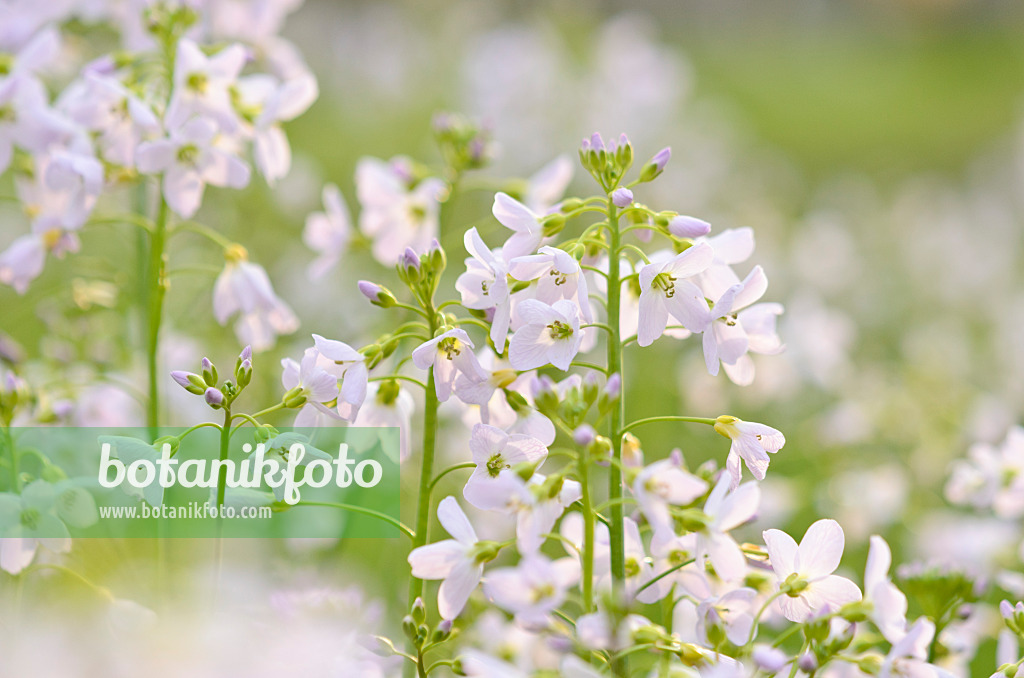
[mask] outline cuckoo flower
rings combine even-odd
[[[438,234],[438,223],[440,204],[446,193],[444,182],[435,178],[424,179],[413,185],[407,159],[395,158],[390,163],[374,158],[362,158],[357,165],[356,172],[357,197],[363,208],[359,220],[360,230],[373,240],[372,253],[381,264],[393,265],[408,247],[417,252],[427,251]]]
[[[547,447],[538,439],[520,434],[510,435],[498,428],[484,424],[477,424],[472,431],[469,446],[476,466],[464,489],[464,496],[472,505],[484,510],[508,510],[510,493],[517,492],[517,487],[502,478],[503,472],[514,474],[513,467],[524,463],[539,466],[547,456]]]
[[[573,300],[582,312],[583,321],[592,322],[586,278],[578,262],[567,251],[546,246],[540,248],[539,253],[517,257],[509,263],[509,274],[518,281],[537,281],[537,286],[532,292],[535,299],[550,305],[561,299]]]
[[[663,264],[653,263],[640,268],[639,279],[641,291],[639,302],[638,344],[647,347],[664,333],[670,315],[676,318],[683,326],[692,331],[701,331],[707,323],[707,304],[702,291],[693,283],[686,279],[695,275],[706,269],[712,260],[713,252],[707,244],[699,244],[691,247]]]
[[[315,347],[319,354],[318,367],[331,374],[341,383],[337,406],[338,413],[345,421],[354,422],[367,395],[368,383],[368,371],[363,354],[342,341],[330,340],[314,333]]]
[[[507,278],[507,268],[503,260],[488,248],[474,227],[468,230],[464,237],[465,246],[471,257],[466,260],[467,270],[456,280],[456,289],[461,293],[463,306],[470,309],[487,311],[494,308],[491,324],[490,338],[498,351],[504,352],[510,322],[511,310]]]
[[[514,233],[505,243],[502,249],[502,258],[507,262],[517,257],[533,254],[540,245],[543,238],[543,229],[539,215],[525,205],[504,193],[500,192],[495,195],[492,211],[495,218],[505,227],[511,229]]]
[[[559,201],[572,178],[574,170],[573,161],[566,155],[560,155],[539,170],[528,179],[527,187],[524,194],[524,202],[527,208],[538,214],[542,214],[546,212]]]
[[[410,438],[413,414],[415,413],[415,405],[412,395],[395,381],[375,381],[368,384],[365,400],[352,421],[353,426],[362,427],[395,427],[400,429],[400,461],[404,463],[411,455],[411,447]]]
[[[518,623],[528,627],[538,627],[544,625],[549,614],[560,606],[565,599],[567,588],[579,579],[578,563],[568,557],[552,562],[542,555],[536,554],[525,558],[515,567],[509,567],[492,570],[484,584],[484,593],[503,609],[514,614]]]
[[[320,356],[319,352],[314,346],[306,349],[300,364],[289,358],[282,359],[282,385],[286,391],[295,391],[306,398],[306,404],[297,417],[294,425],[298,427],[316,426],[320,418],[317,414],[325,414],[329,417],[338,417],[335,413],[323,404],[336,400],[339,394],[337,378],[317,365]]]
[[[888,574],[891,563],[891,549],[882,537],[875,535],[870,537],[870,545],[864,579],[864,599],[871,603],[870,617],[886,639],[893,643],[899,641],[906,633],[906,615],[908,603],[906,597],[890,580]]]
[[[308,272],[311,279],[318,279],[336,265],[345,252],[352,237],[349,211],[343,196],[335,184],[326,184],[322,192],[322,199],[325,211],[311,214],[307,217],[303,234],[305,244],[320,255],[309,266]]]
[[[206,184],[222,187],[243,188],[249,183],[250,169],[241,159],[216,145],[217,127],[211,118],[196,117],[189,120],[182,127],[173,128],[168,138],[145,142],[140,145],[136,158],[139,171],[146,174],[163,173],[163,194],[168,204],[176,213],[185,218],[190,218],[199,210]]]
[[[479,363],[473,351],[474,345],[465,331],[457,328],[443,333],[422,344],[412,352],[412,360],[416,367],[426,370],[433,366],[433,372],[436,395],[441,402],[447,401],[451,395],[457,378],[462,375],[472,382],[481,382],[489,376]]]
[[[738,543],[727,533],[752,519],[756,514],[760,500],[760,490],[756,483],[749,482],[733,490],[728,474],[722,474],[704,505],[703,515],[697,516],[696,533],[696,562],[703,564],[710,560],[719,578],[728,582],[742,581],[747,572],[746,560]]]
[[[708,490],[708,483],[682,469],[682,455],[677,449],[668,458],[648,465],[637,476],[633,484],[633,491],[641,510],[654,530],[671,527],[672,520],[669,510],[669,505],[686,505],[700,497]]]
[[[573,359],[579,351],[582,340],[578,307],[573,302],[563,299],[549,305],[535,299],[527,299],[518,304],[516,312],[522,324],[512,337],[509,346],[509,359],[513,367],[519,370],[528,370],[541,367],[549,363],[562,370],[568,370]]]
[[[422,579],[443,580],[438,592],[438,611],[443,619],[452,620],[460,614],[469,598],[481,580],[485,563],[494,559],[498,552],[497,544],[479,540],[470,522],[454,497],[448,496],[439,503],[437,513],[439,520],[444,528],[453,538],[416,548],[408,556],[413,576]]]
[[[744,421],[730,415],[722,415],[717,418],[714,427],[718,433],[732,441],[726,466],[732,478],[733,487],[738,486],[741,476],[740,459],[744,461],[751,472],[758,480],[764,480],[770,461],[768,453],[775,453],[785,445],[785,437],[780,431],[763,424]]]
[[[261,266],[247,261],[247,254],[243,248],[234,246],[225,254],[227,264],[215,282],[213,294],[213,308],[216,319],[223,326],[232,315],[240,314],[235,326],[235,331],[243,343],[252,345],[255,351],[265,350],[273,345],[277,335],[293,333],[298,327],[298,321],[291,309],[275,294],[265,270]]]
[[[746,354],[749,348],[749,340],[746,332],[738,317],[738,312],[758,300],[767,290],[767,280],[761,267],[756,266],[742,282],[732,286],[716,299],[707,317],[707,323],[699,328],[703,333],[703,349],[707,367],[710,375],[717,375],[719,370],[719,361],[730,365],[734,364]]]
[[[165,124],[170,128],[182,126],[191,118],[197,115],[212,118],[224,133],[234,133],[239,125],[239,119],[232,103],[232,90],[241,71],[249,57],[248,49],[238,44],[230,45],[209,58],[193,41],[185,39],[178,43],[173,82],[173,92],[165,118]]]
[[[833,612],[844,605],[861,599],[861,592],[853,581],[831,573],[839,566],[845,543],[843,530],[835,520],[822,519],[811,525],[798,546],[792,537],[777,529],[766,530],[763,534],[772,567],[776,575],[782,594],[777,599],[777,604],[784,616],[792,622],[802,623],[816,616]]]

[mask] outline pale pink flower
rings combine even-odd
[[[682,456],[677,449],[667,458],[648,465],[639,473],[634,481],[632,488],[640,509],[654,530],[672,525],[672,519],[669,510],[670,505],[687,505],[703,495],[708,490],[708,484],[682,468]]]
[[[407,556],[414,577],[430,580],[442,579],[438,594],[438,611],[443,619],[454,619],[460,614],[469,598],[481,580],[485,563],[496,555],[495,548],[480,548],[481,544],[472,525],[454,497],[448,496],[439,503],[437,513],[439,520],[444,528],[453,538],[416,548]]]
[[[733,487],[738,486],[741,476],[740,459],[744,461],[751,472],[759,481],[764,479],[770,462],[769,453],[775,453],[785,445],[785,437],[780,431],[763,424],[744,421],[730,415],[722,415],[716,419],[714,427],[717,432],[732,441],[726,466],[732,478]]]
[[[882,537],[873,534],[870,538],[870,545],[864,577],[864,600],[871,603],[870,617],[886,639],[894,643],[901,639],[906,633],[907,626],[906,615],[908,605],[906,596],[893,584],[888,575],[892,557],[890,548]]]
[[[573,559],[568,558],[552,561],[541,555],[535,554],[525,558],[515,567],[498,568],[490,572],[484,584],[484,592],[496,605],[515,615],[517,622],[528,627],[543,626],[549,614],[564,602],[567,588],[579,580],[579,566]]]
[[[708,311],[704,293],[692,282],[687,279],[705,270],[712,260],[713,252],[707,244],[697,244],[664,263],[654,263],[646,265],[639,272],[640,293],[639,304],[638,341],[639,346],[648,346],[664,333],[670,315],[690,331],[700,331],[706,326]]]
[[[239,314],[234,330],[242,343],[251,345],[255,351],[270,349],[278,335],[293,333],[298,327],[298,320],[289,307],[274,292],[266,272],[261,266],[247,261],[241,256],[231,256],[215,282],[213,296],[214,317],[224,326],[232,315]]]
[[[348,208],[343,196],[335,184],[328,184],[323,187],[322,198],[325,211],[311,214],[307,217],[303,234],[305,244],[320,255],[309,265],[309,277],[315,280],[321,278],[327,271],[335,266],[346,251],[352,236],[352,231]]]
[[[495,218],[504,226],[514,232],[504,244],[502,250],[502,257],[504,261],[508,262],[517,257],[533,254],[540,245],[543,239],[543,229],[540,216],[528,207],[505,193],[500,192],[495,195],[492,211]]]
[[[412,351],[412,360],[416,367],[426,370],[432,367],[436,394],[441,403],[447,401],[451,395],[457,378],[461,375],[473,382],[479,382],[487,379],[487,374],[479,363],[473,351],[474,345],[465,330],[456,328],[443,333],[424,343]]]
[[[511,315],[511,301],[509,297],[506,265],[500,256],[488,248],[474,227],[468,230],[464,237],[464,245],[471,256],[466,259],[467,270],[456,279],[456,288],[462,296],[462,304],[465,308],[486,311],[493,309],[490,337],[498,351],[504,352]]]
[[[317,364],[319,368],[333,375],[341,384],[338,396],[337,411],[340,417],[349,422],[354,422],[367,395],[368,383],[368,371],[364,355],[344,342],[326,339],[319,335],[313,334],[315,347],[319,355]]]
[[[704,505],[703,512],[706,517],[706,525],[696,530],[696,562],[703,564],[710,560],[718,577],[724,581],[731,582],[742,581],[747,572],[746,559],[741,549],[728,532],[753,519],[756,514],[760,500],[760,490],[756,483],[749,482],[732,490],[729,474],[722,474]]]
[[[564,299],[549,305],[535,299],[527,299],[518,304],[516,311],[522,324],[512,337],[509,346],[509,359],[513,367],[519,370],[528,370],[541,367],[549,363],[562,370],[568,370],[573,359],[578,352],[583,338],[580,328],[579,308],[572,302]]]
[[[172,96],[165,117],[165,124],[172,129],[186,124],[188,120],[197,115],[214,119],[219,129],[227,133],[233,133],[239,128],[239,117],[233,106],[231,92],[243,67],[249,58],[249,51],[240,44],[230,45],[209,57],[192,40],[184,39],[178,43],[173,80]]]
[[[411,455],[411,440],[412,418],[415,412],[415,403],[411,394],[396,381],[375,381],[368,384],[365,399],[352,421],[352,426],[363,427],[396,427],[400,429],[400,461],[404,463]]]
[[[573,300],[580,310],[585,322],[592,322],[586,278],[577,260],[564,250],[546,246],[540,248],[539,253],[517,257],[510,262],[508,272],[515,279],[521,281],[537,281],[536,288],[531,288],[531,293],[535,299],[551,305],[560,299]]]
[[[532,175],[528,180],[523,202],[532,211],[539,214],[545,213],[550,209],[560,200],[572,178],[574,171],[574,165],[569,155],[560,155]]]
[[[749,346],[748,334],[738,318],[738,312],[757,301],[767,290],[767,280],[761,267],[757,265],[741,283],[732,286],[716,298],[707,316],[707,323],[698,329],[703,332],[703,348],[707,369],[711,375],[718,375],[720,361],[727,364],[734,364],[747,353]]]
[[[823,519],[811,524],[798,546],[794,539],[780,530],[770,528],[763,533],[771,564],[780,586],[786,591],[776,599],[776,603],[784,616],[792,622],[802,623],[816,616],[834,612],[844,605],[861,600],[861,592],[853,582],[843,577],[832,574],[840,563],[845,543],[843,530],[835,520]]]
[[[323,405],[336,399],[339,395],[338,382],[336,377],[320,368],[317,364],[320,355],[315,347],[307,348],[300,363],[288,358],[282,360],[282,384],[286,392],[298,388],[308,401],[298,415],[294,424],[297,427],[316,426],[319,420],[318,414],[325,414],[329,417],[337,417],[337,413]]]
[[[508,510],[510,497],[519,491],[515,484],[503,478],[502,473],[514,474],[513,467],[522,463],[540,465],[547,456],[548,448],[538,439],[520,434],[509,434],[493,426],[479,424],[473,427],[470,440],[470,448],[475,468],[464,489],[464,497],[475,507],[485,510]]]
[[[373,239],[372,251],[375,258],[384,265],[393,265],[408,247],[417,252],[427,251],[438,234],[438,223],[440,204],[447,195],[447,188],[442,180],[428,177],[411,186],[411,177],[404,158],[394,158],[390,163],[374,158],[363,158],[357,163],[356,174],[357,197],[363,208],[359,220],[360,231]]]
[[[291,165],[291,148],[280,123],[291,120],[305,112],[319,96],[317,81],[310,73],[279,83],[263,105],[253,124],[253,150],[257,168],[264,177],[268,184],[273,184],[288,173]]]
[[[250,169],[240,158],[216,145],[217,127],[211,118],[196,117],[189,120],[180,127],[172,129],[169,138],[146,142],[140,145],[136,158],[139,171],[148,174],[163,173],[163,194],[169,206],[179,215],[190,219],[200,207],[206,184],[222,187],[243,188],[249,183]]]

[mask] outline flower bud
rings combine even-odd
[[[235,376],[239,387],[243,388],[251,382],[252,372],[252,363],[250,359],[244,359],[241,363],[236,371]]]
[[[807,652],[800,656],[797,662],[798,668],[809,675],[818,669],[819,664],[815,656],[811,653]]]
[[[574,211],[583,207],[584,203],[580,198],[570,198],[562,201],[560,208],[561,212],[566,213]]]
[[[627,169],[632,165],[633,159],[633,148],[626,134],[622,133],[619,138],[617,147],[615,152],[616,158],[616,162],[623,171]]]
[[[582,424],[573,431],[573,439],[576,444],[577,445],[585,448],[595,441],[597,434],[593,427],[588,424]]]
[[[644,457],[639,439],[631,433],[627,432],[622,439],[622,461],[624,466],[628,468],[639,468],[643,466]]]
[[[414,601],[411,610],[411,615],[416,623],[422,623],[426,618],[426,607],[422,597],[417,597]]]
[[[674,236],[680,238],[697,238],[708,234],[711,229],[711,225],[707,222],[691,216],[680,215],[671,219],[668,224],[668,230]]]
[[[437,276],[441,275],[445,269],[447,264],[447,260],[446,255],[439,241],[435,237],[432,241],[425,255],[427,262],[432,273]]]
[[[225,399],[223,393],[218,389],[214,387],[208,387],[204,393],[204,397],[207,404],[213,408],[216,409],[220,408],[224,403]]]
[[[171,372],[171,376],[176,382],[190,393],[197,395],[203,395],[207,387],[202,377],[198,375],[184,371],[178,370]]]
[[[642,183],[651,181],[661,174],[665,167],[671,156],[671,151],[670,147],[666,147],[657,153],[648,164],[643,167],[639,179]]]
[[[759,645],[754,647],[751,657],[757,665],[759,669],[769,674],[774,674],[782,670],[788,661],[788,657],[782,650],[766,645]]]
[[[382,286],[372,282],[362,280],[358,282],[358,289],[372,304],[384,308],[388,308],[394,306],[398,301],[391,292]]]
[[[562,231],[566,223],[566,217],[560,213],[554,213],[544,218],[541,223],[544,237],[551,237],[556,235]]]
[[[451,620],[442,620],[436,628],[431,638],[431,643],[438,643],[447,639],[451,634],[453,623]]]
[[[283,405],[288,408],[298,408],[303,406],[306,402],[307,398],[305,393],[302,388],[297,386],[286,392],[282,398]]]
[[[399,276],[406,284],[414,284],[420,281],[422,273],[421,269],[422,265],[421,260],[414,250],[408,246],[400,258],[396,268]]]
[[[631,205],[633,201],[633,192],[624,187],[621,187],[612,192],[611,198],[614,205],[620,208],[625,208]]]
[[[216,367],[213,364],[208,358],[204,357],[201,364],[202,368],[202,373],[204,381],[207,386],[214,387],[218,385],[218,376]]]

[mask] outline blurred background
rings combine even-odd
[[[645,352],[627,351],[630,419],[657,413],[730,414],[776,426],[787,435],[787,447],[772,460],[761,517],[746,533],[753,540],[769,525],[800,533],[819,516],[839,519],[850,545],[844,568],[861,572],[868,535],[884,534],[897,561],[955,555],[985,571],[1020,541],[1019,526],[954,510],[942,497],[950,463],[976,441],[1001,441],[1024,407],[1024,3],[1007,0],[813,0],[613,2],[345,2],[309,0],[288,19],[285,35],[299,46],[320,80],[321,100],[286,128],[294,150],[293,172],[273,190],[258,182],[242,193],[213,192],[200,218],[246,246],[302,320],[300,331],[257,359],[256,377],[269,404],[279,395],[278,359],[299,356],[313,331],[357,346],[387,329],[388,313],[369,307],[354,289],[360,277],[395,286],[392,273],[355,254],[312,288],[305,271],[313,255],[300,240],[306,214],[320,208],[322,183],[335,182],[354,207],[353,171],[359,157],[402,154],[437,163],[429,126],[437,110],[460,111],[489,125],[501,151],[486,177],[527,176],[562,152],[573,156],[583,136],[628,134],[642,159],[669,145],[674,155],[663,177],[637,195],[646,204],[708,219],[715,230],[753,226],[759,246],[749,265],[763,263],[771,285],[765,299],[786,305],[779,331],[788,349],[781,357],[758,356],[756,382],[746,389],[706,375],[698,343],[664,339]],[[0,328],[46,371],[72,374],[79,363],[92,362],[145,386],[132,310],[131,273],[115,263],[135,255],[133,240],[86,232],[82,255],[54,262],[24,297],[0,288]],[[337,587],[356,582],[397,620],[408,572],[401,543],[355,540],[328,544],[231,544],[228,555],[235,570],[279,587],[303,580]],[[181,240],[174,256],[211,272],[173,282],[169,303],[167,369],[193,369],[202,355],[229,364],[240,349],[230,329],[212,322],[209,288],[222,262],[204,243]],[[644,449],[650,461],[679,446],[691,466],[725,456],[724,442],[708,430],[666,424],[645,428]],[[454,281],[466,228],[476,224],[491,242],[501,229],[490,217],[491,192],[462,193],[442,234]],[[146,573],[106,545],[86,545],[74,557],[101,582],[115,576],[105,569],[116,561],[124,595],[147,602]],[[128,418],[142,416],[132,398],[89,382],[75,395],[87,421],[89,389]],[[168,388],[174,422],[191,424],[208,414],[185,394]],[[977,676],[992,671],[991,631],[979,626]],[[456,424],[442,447],[449,460],[465,458],[465,434]],[[200,546],[174,549],[183,572]],[[579,171],[568,194],[593,191]]]

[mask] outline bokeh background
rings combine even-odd
[[[705,218],[716,230],[751,225],[770,284],[767,298],[787,306],[779,329],[788,349],[782,356],[757,358],[757,382],[745,389],[705,375],[698,343],[663,340],[644,353],[626,352],[630,416],[677,412],[706,416],[727,412],[784,430],[788,445],[773,460],[759,522],[747,532],[752,538],[770,524],[799,534],[818,517],[836,517],[848,532],[847,569],[860,571],[869,534],[886,535],[898,561],[954,554],[984,569],[1020,538],[1019,527],[950,508],[941,493],[951,464],[975,441],[1000,441],[1024,408],[1024,4],[1007,0],[824,0],[609,2],[345,2],[308,0],[289,20],[284,34],[299,45],[320,80],[321,98],[308,113],[286,126],[295,155],[292,173],[273,190],[258,182],[243,192],[212,191],[200,219],[247,246],[303,321],[300,331],[257,358],[255,410],[279,395],[279,358],[299,355],[314,331],[358,346],[387,328],[388,315],[367,305],[354,289],[360,277],[392,284],[392,275],[358,252],[313,287],[305,274],[313,255],[300,240],[305,216],[320,208],[320,187],[334,181],[354,206],[353,171],[359,157],[404,154],[435,162],[430,119],[437,110],[461,111],[489,125],[501,151],[484,177],[526,176],[591,133],[628,134],[642,158],[669,144],[674,154],[666,174],[637,197],[648,204]],[[0,288],[0,328],[42,375],[77,375],[78,424],[109,416],[142,419],[131,392],[96,379],[95,363],[108,381],[146,386],[138,338],[134,234],[85,231],[81,256],[53,262],[24,297]],[[354,540],[338,543],[232,543],[226,552],[236,585],[222,595],[248,601],[252,581],[267,591],[308,585],[363,588],[363,598],[343,601],[364,613],[376,605],[397,620],[408,574],[401,542]],[[222,261],[204,242],[182,236],[172,261],[195,272],[171,281],[166,368],[192,369],[202,354],[229,365],[240,348],[230,329],[213,323],[209,290]],[[146,558],[153,544],[86,544],[72,556],[91,577],[155,607]],[[725,455],[721,440],[709,431],[664,424],[644,431],[649,460],[680,446],[691,465]],[[464,229],[477,224],[485,238],[501,229],[489,216],[490,192],[461,194],[443,236],[454,281]],[[168,550],[177,586],[186,591],[209,546],[181,543]],[[171,421],[190,424],[210,415],[167,381]],[[448,459],[464,459],[466,439],[457,425],[442,445]],[[978,630],[983,647],[975,674],[989,675],[993,651],[985,629]],[[7,212],[0,220],[5,242],[23,227]],[[578,171],[572,190],[592,190]]]

